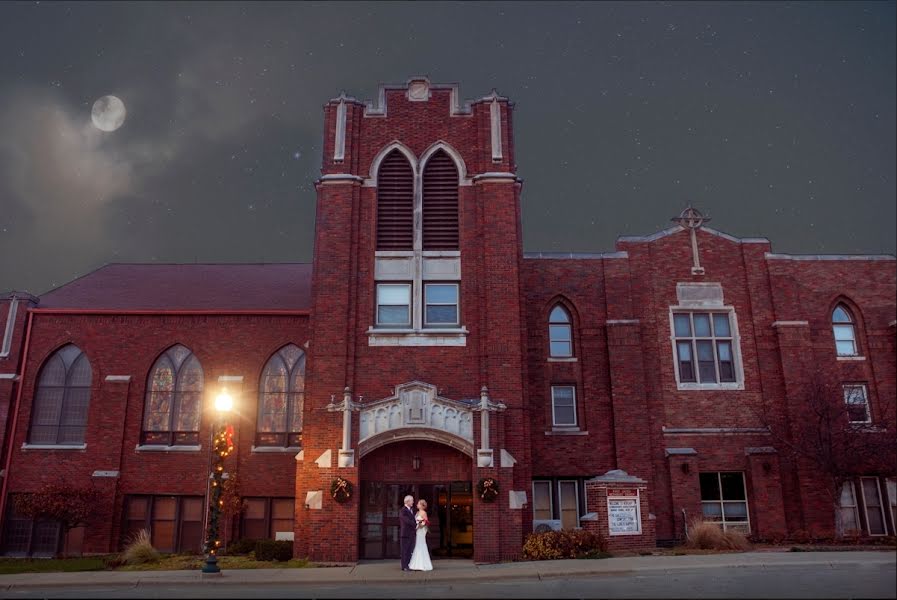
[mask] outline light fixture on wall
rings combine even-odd
[[[680,468],[683,474],[688,474],[690,471],[690,467],[689,463],[682,463]]]
[[[415,472],[419,471],[421,467],[421,459],[420,457],[415,455],[412,459],[412,467]]]

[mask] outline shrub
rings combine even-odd
[[[226,550],[226,554],[231,555],[246,555],[255,550],[258,542],[264,540],[252,539],[240,539],[242,540],[235,541],[227,545]]]
[[[126,547],[121,556],[121,558],[125,564],[132,565],[142,564],[152,562],[157,562],[161,559],[161,555],[152,545],[150,535],[146,529],[142,529],[130,539]]]
[[[596,555],[588,557],[598,557],[596,553],[607,553],[607,542],[601,535],[582,530],[562,530],[530,534],[525,541],[523,549],[525,557],[534,560],[549,560],[575,558],[587,555]]]
[[[255,549],[255,557],[257,561],[279,561],[283,562],[291,560],[293,556],[293,542],[289,541],[261,540],[257,542]]]
[[[742,532],[735,530],[724,531],[718,524],[698,519],[691,523],[688,530],[688,538],[686,546],[693,549],[730,550],[747,551],[750,547],[750,543]]]

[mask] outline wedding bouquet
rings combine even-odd
[[[429,520],[425,518],[418,518],[416,519],[417,523],[417,529],[425,528],[429,526]]]

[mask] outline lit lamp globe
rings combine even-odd
[[[226,413],[231,411],[233,407],[233,399],[230,395],[226,390],[222,390],[222,392],[216,397],[215,402],[215,407],[217,411],[222,413]]]

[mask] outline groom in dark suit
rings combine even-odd
[[[404,505],[399,512],[400,530],[399,535],[401,559],[401,566],[403,571],[409,571],[409,565],[415,541],[416,523],[413,509],[414,499],[410,494],[404,497]]]

